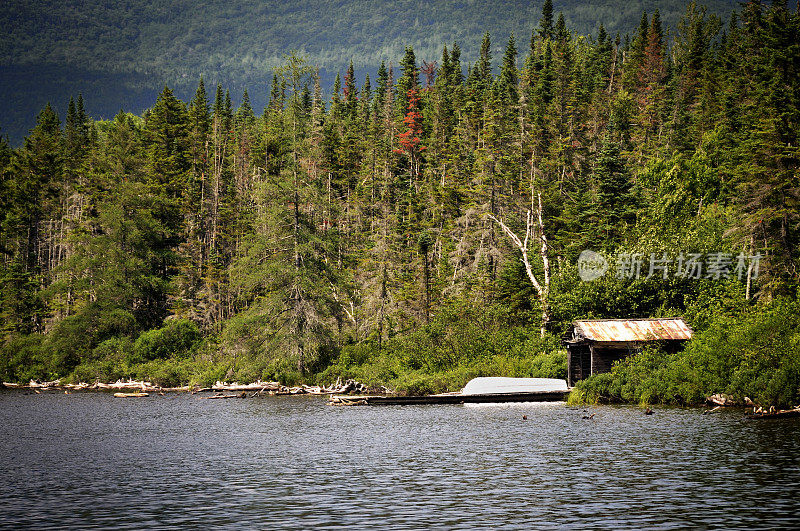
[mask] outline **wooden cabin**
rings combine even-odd
[[[685,341],[692,338],[693,332],[682,318],[662,318],[658,319],[630,319],[626,320],[612,319],[574,321],[561,340],[568,350],[568,385],[572,386],[577,382],[591,375],[609,372],[614,362],[640,352],[643,346],[650,342],[661,342],[663,347],[669,352],[677,351]]]

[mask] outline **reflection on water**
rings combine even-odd
[[[744,421],[740,411],[704,416],[696,409],[659,409],[650,417],[635,407],[595,407],[592,420],[582,420],[583,412],[560,403],[447,406],[327,407],[324,399],[288,397],[209,401],[183,394],[124,401],[99,393],[30,395],[7,391],[0,394],[0,525],[43,527],[88,526],[124,528],[215,525],[267,528],[301,528],[352,526],[464,528],[502,528],[796,527],[800,522],[800,423],[796,420]]]

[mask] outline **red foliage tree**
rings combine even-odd
[[[404,119],[406,130],[398,135],[398,140],[400,147],[394,150],[397,153],[406,156],[409,160],[410,177],[412,185],[414,184],[419,175],[420,169],[421,153],[426,150],[426,146],[421,144],[422,126],[422,116],[419,110],[419,97],[415,88],[410,88],[407,93],[408,109]]]

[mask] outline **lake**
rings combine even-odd
[[[0,392],[0,527],[112,527],[120,529],[178,527],[315,528],[365,527],[394,528],[738,528],[793,527],[800,525],[800,420],[743,421],[741,410],[704,415],[700,409],[657,408],[651,417],[635,406],[587,408],[595,417],[584,421],[584,411],[558,403],[481,405],[330,407],[322,397],[269,397],[238,400],[199,400],[197,396],[175,394],[137,399],[115,399],[109,394],[48,392],[38,395],[17,390]]]

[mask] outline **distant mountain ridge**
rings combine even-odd
[[[475,61],[481,36],[487,30],[493,37],[493,55],[497,61],[512,31],[522,58],[526,53],[531,31],[538,23],[544,0],[487,2],[468,0],[421,1],[314,0],[298,3],[276,1],[210,0],[199,3],[189,0],[37,0],[8,0],[0,15],[0,23],[7,35],[0,42],[0,130],[16,145],[34,124],[36,113],[49,101],[63,114],[70,95],[83,93],[90,115],[109,118],[121,108],[136,113],[153,104],[156,94],[166,83],[181,97],[189,98],[201,73],[209,86],[218,83],[231,90],[235,101],[246,87],[257,111],[265,105],[272,68],[280,64],[283,54],[295,48],[322,70],[324,87],[329,87],[336,73],[353,61],[362,83],[365,72],[373,76],[381,61],[397,64],[406,45],[412,45],[419,60],[438,60],[443,44],[460,43],[463,64]],[[666,26],[675,28],[688,3],[684,0],[607,0],[589,3],[576,0],[556,0],[553,10],[564,13],[568,28],[580,34],[595,34],[601,22],[611,35],[631,33],[635,29],[643,10],[652,13],[657,7]],[[730,0],[703,1],[709,11],[726,19],[739,2]]]

